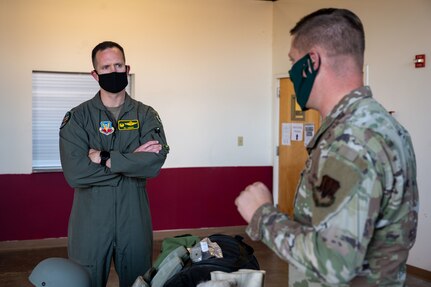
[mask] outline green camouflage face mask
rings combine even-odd
[[[306,54],[305,56],[300,59],[294,64],[289,72],[290,78],[293,83],[297,101],[302,110],[305,111],[307,110],[306,105],[310,95],[315,79],[319,69],[314,70],[310,55]]]

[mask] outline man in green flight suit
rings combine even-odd
[[[336,286],[404,286],[406,275],[406,263],[409,251],[415,242],[418,216],[418,193],[415,155],[409,134],[372,96],[371,89],[363,84],[363,65],[365,42],[363,26],[359,18],[350,10],[329,8],[319,10],[301,19],[291,31],[292,43],[289,55],[293,65],[290,71],[290,77],[294,85],[298,103],[304,111],[309,108],[318,110],[323,118],[322,125],[307,147],[309,156],[297,187],[293,219],[275,209],[272,203],[272,197],[266,186],[261,183],[255,183],[247,187],[235,201],[240,213],[249,224],[247,232],[253,240],[261,240],[289,263],[289,286],[299,287]]]
[[[125,56],[123,48],[115,42],[106,41],[99,44],[92,51],[93,70],[92,75],[100,86],[100,91],[91,99],[74,108],[66,114],[60,128],[60,149],[62,168],[67,182],[75,189],[72,209],[69,221],[68,238],[68,250],[69,258],[87,268],[91,276],[93,287],[106,286],[112,258],[114,260],[121,287],[131,286],[136,278],[146,272],[152,265],[152,226],[148,198],[146,192],[146,179],[157,176],[166,159],[169,150],[160,118],[154,109],[131,98],[125,91],[128,82],[127,78],[130,68],[125,63]]]

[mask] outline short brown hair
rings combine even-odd
[[[95,70],[96,68],[96,55],[98,51],[102,51],[109,48],[117,48],[122,52],[124,63],[125,61],[125,56],[124,49],[117,43],[110,41],[104,41],[95,46],[92,51],[92,63]]]
[[[325,8],[316,11],[302,18],[289,33],[296,38],[294,38],[293,46],[297,49],[303,51],[308,51],[312,46],[316,45],[320,46],[326,50],[330,56],[349,55],[353,56],[359,67],[362,68],[365,48],[365,35],[362,23],[358,16],[349,10],[345,9]]]

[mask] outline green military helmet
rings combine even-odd
[[[80,265],[68,259],[62,258],[47,258],[36,265],[29,277],[29,281],[36,287],[91,287],[91,281],[90,276],[86,269]]]

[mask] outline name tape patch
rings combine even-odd
[[[118,130],[123,130],[125,131],[130,130],[135,130],[139,129],[139,120],[119,120],[118,123]]]

